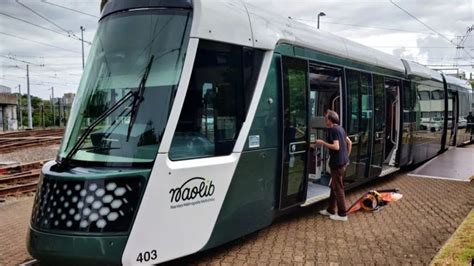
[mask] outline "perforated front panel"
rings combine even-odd
[[[79,232],[111,232],[115,233],[128,231],[137,207],[143,184],[141,177],[135,177],[115,179],[99,180],[79,180],[56,179],[46,176],[42,180],[39,190],[36,196],[31,223],[34,228],[42,230],[55,230]]]

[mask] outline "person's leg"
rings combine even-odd
[[[336,211],[337,197],[335,193],[335,188],[336,190],[335,184],[335,180],[337,180],[337,171],[332,169],[331,170],[331,176],[330,185],[331,191],[330,189],[329,205],[327,209],[327,213],[328,212],[331,214],[336,214]]]
[[[346,166],[342,166],[334,169],[335,175],[333,178],[332,183],[334,184],[333,189],[335,196],[336,199],[338,212],[337,212],[339,216],[346,216],[346,212],[345,197],[343,179],[345,172]]]
[[[334,193],[334,191],[331,186],[331,188],[329,200],[329,205],[326,211],[330,214],[335,214],[336,212],[336,197]],[[332,183],[331,181],[331,185],[332,187]]]

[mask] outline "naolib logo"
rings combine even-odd
[[[176,188],[170,189],[169,193],[171,194],[171,203],[178,203],[181,201],[185,201],[192,200],[198,197],[202,199],[209,197],[213,195],[215,190],[215,187],[212,182],[207,180],[202,177],[193,177],[184,182],[180,187]]]

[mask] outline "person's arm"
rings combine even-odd
[[[340,147],[339,145],[339,141],[338,140],[334,140],[332,144],[330,144],[320,139],[317,139],[316,142],[316,144],[325,146],[326,147],[329,149],[339,151]]]
[[[350,156],[352,148],[352,142],[349,137],[346,136],[346,140],[347,146],[348,156]]]

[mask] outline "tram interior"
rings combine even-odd
[[[318,65],[310,65],[310,105],[310,142],[312,143],[317,139],[325,139],[328,131],[324,118],[325,112],[329,109],[335,111],[340,115],[341,105],[340,107],[341,75],[341,69]],[[329,196],[330,191],[329,186],[330,179],[329,160],[329,151],[325,148],[321,146],[316,146],[310,150],[309,171],[307,199],[317,198]]]

